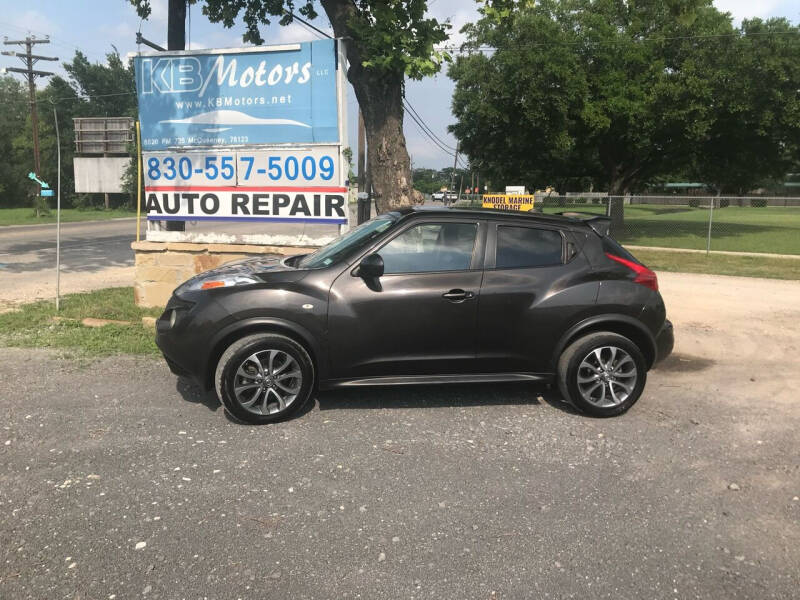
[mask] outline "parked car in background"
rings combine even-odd
[[[317,390],[368,386],[446,383],[552,382],[580,410],[601,418],[625,413],[641,396],[649,369],[673,350],[673,335],[655,275],[608,235],[608,218],[585,219],[488,210],[408,209],[382,215],[361,225],[311,254],[278,259],[255,258],[232,263],[194,277],[176,289],[157,325],[157,343],[174,373],[193,377],[204,387],[214,388],[227,411],[244,422],[265,423],[293,415]]]
[[[446,203],[451,202],[455,202],[458,198],[458,193],[453,191],[445,190],[439,190],[441,191],[435,192],[431,195],[433,201],[438,201]]]

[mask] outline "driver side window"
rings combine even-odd
[[[384,274],[469,270],[477,234],[477,223],[425,223],[410,228],[396,237],[378,251],[384,262]]]

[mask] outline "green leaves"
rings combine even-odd
[[[744,191],[766,177],[787,171],[792,160],[797,161],[800,138],[800,68],[797,60],[800,37],[785,20],[745,21],[737,32],[728,15],[719,12],[706,0],[616,2],[611,0],[542,0],[533,7],[515,8],[506,19],[499,13],[485,11],[483,20],[467,29],[466,56],[459,57],[449,71],[456,84],[453,107],[458,123],[452,128],[470,158],[482,161],[496,179],[524,182],[531,188],[557,184],[562,190],[590,179],[599,189],[620,193],[640,189],[654,177],[681,172],[731,190]]]

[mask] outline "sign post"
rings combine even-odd
[[[344,48],[340,40],[321,40],[296,44],[220,50],[158,52],[139,55],[135,62],[141,129],[145,200],[148,223],[166,221],[263,221],[281,223],[327,223],[347,227],[349,219],[347,173],[342,152],[346,130],[345,110]]]

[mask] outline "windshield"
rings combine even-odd
[[[309,255],[304,257],[296,267],[301,268],[323,268],[335,263],[345,256],[365,246],[393,225],[396,219],[387,215],[383,215],[360,225]]]

